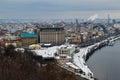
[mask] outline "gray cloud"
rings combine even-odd
[[[3,17],[10,18],[41,18],[39,17],[46,18],[69,18],[67,17],[71,18],[80,16],[85,18],[88,15],[96,14],[96,13],[101,15],[103,14],[104,16],[104,11],[107,11],[105,12],[110,13],[116,17],[117,17],[115,14],[115,11],[118,16],[120,8],[119,2],[120,4],[120,0],[0,0],[0,18],[5,18]],[[66,15],[68,16],[65,16]]]

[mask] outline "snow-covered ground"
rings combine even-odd
[[[86,64],[84,59],[83,56],[87,55],[88,51],[88,49],[91,47],[87,47],[85,48],[81,48],[80,51],[81,52],[79,52],[75,54],[74,53],[73,60],[73,64],[72,62],[71,67],[75,68],[76,69],[77,68],[82,70],[85,74],[86,75],[80,74],[79,75],[88,79],[92,80],[94,78],[91,78],[91,74],[93,77],[93,74],[90,70]],[[31,50],[38,56],[42,56],[44,58],[55,58],[55,53],[57,52],[57,48],[59,48],[59,46],[54,46],[52,47],[46,48],[38,50]]]
[[[78,73],[78,75],[79,75],[86,78],[90,80],[94,80],[94,78],[92,77],[94,77],[92,72],[86,64],[84,56],[85,58],[86,56],[87,55],[89,50],[93,48],[96,49],[97,48],[99,44],[103,43],[105,41],[101,41],[101,42],[95,44],[84,48],[80,48],[78,53],[75,53],[73,57],[73,61],[70,65],[69,61],[67,64],[71,66],[71,67],[77,69],[75,68],[82,70],[83,72],[83,74]],[[57,54],[57,49],[61,46],[52,46],[54,47],[45,48],[38,50],[31,50],[38,56],[42,56],[44,58],[51,58],[60,59],[58,58],[54,58],[56,57],[55,54],[56,52]]]
[[[85,74],[86,75],[82,75],[82,74],[80,75],[90,80],[94,80],[95,79],[91,78],[91,76],[94,77],[92,72],[86,64],[85,61],[85,59],[84,56],[85,58],[91,49],[96,49],[100,46],[99,45],[107,42],[107,40],[104,40],[95,44],[84,48],[80,48],[79,52],[74,55],[73,59],[73,63],[81,69]]]
[[[42,56],[44,58],[54,58],[55,56],[56,51],[57,53],[57,47],[59,46],[53,46],[55,47],[46,48],[38,50],[31,50],[38,56]]]
[[[82,74],[80,75],[88,79],[93,80],[93,78],[91,78],[91,74],[93,77],[93,74],[91,70],[90,70],[86,64],[84,58],[82,57],[88,53],[88,47],[84,48],[82,48],[81,47],[80,52],[76,53],[74,56],[73,60],[74,64],[80,68],[85,74],[86,75],[82,75]]]

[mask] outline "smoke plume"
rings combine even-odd
[[[96,14],[94,15],[89,17],[88,20],[89,21],[93,21],[98,18],[98,14]]]

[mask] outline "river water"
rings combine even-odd
[[[94,52],[94,54],[88,59],[87,63],[90,68],[94,74],[95,77],[99,80],[120,80],[120,40],[117,40],[113,46],[107,46],[100,49]]]

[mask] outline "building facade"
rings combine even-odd
[[[57,54],[62,58],[67,58],[65,57],[69,56],[71,57],[75,52],[75,45],[61,45],[61,46],[57,48]]]
[[[25,46],[33,44],[36,44],[37,43],[37,39],[38,35],[33,33],[22,33],[21,36],[22,41],[22,45]]]
[[[120,22],[115,24],[114,23],[114,27],[120,29]]]
[[[44,28],[40,28],[40,33],[39,31],[40,35],[39,33],[40,37],[40,43],[48,43],[46,44],[51,43],[53,45],[59,45],[65,43],[65,31],[63,27],[48,27],[50,28],[46,27]]]
[[[80,44],[82,39],[82,36],[79,34],[71,34],[70,37],[70,41],[68,41],[72,44]]]

